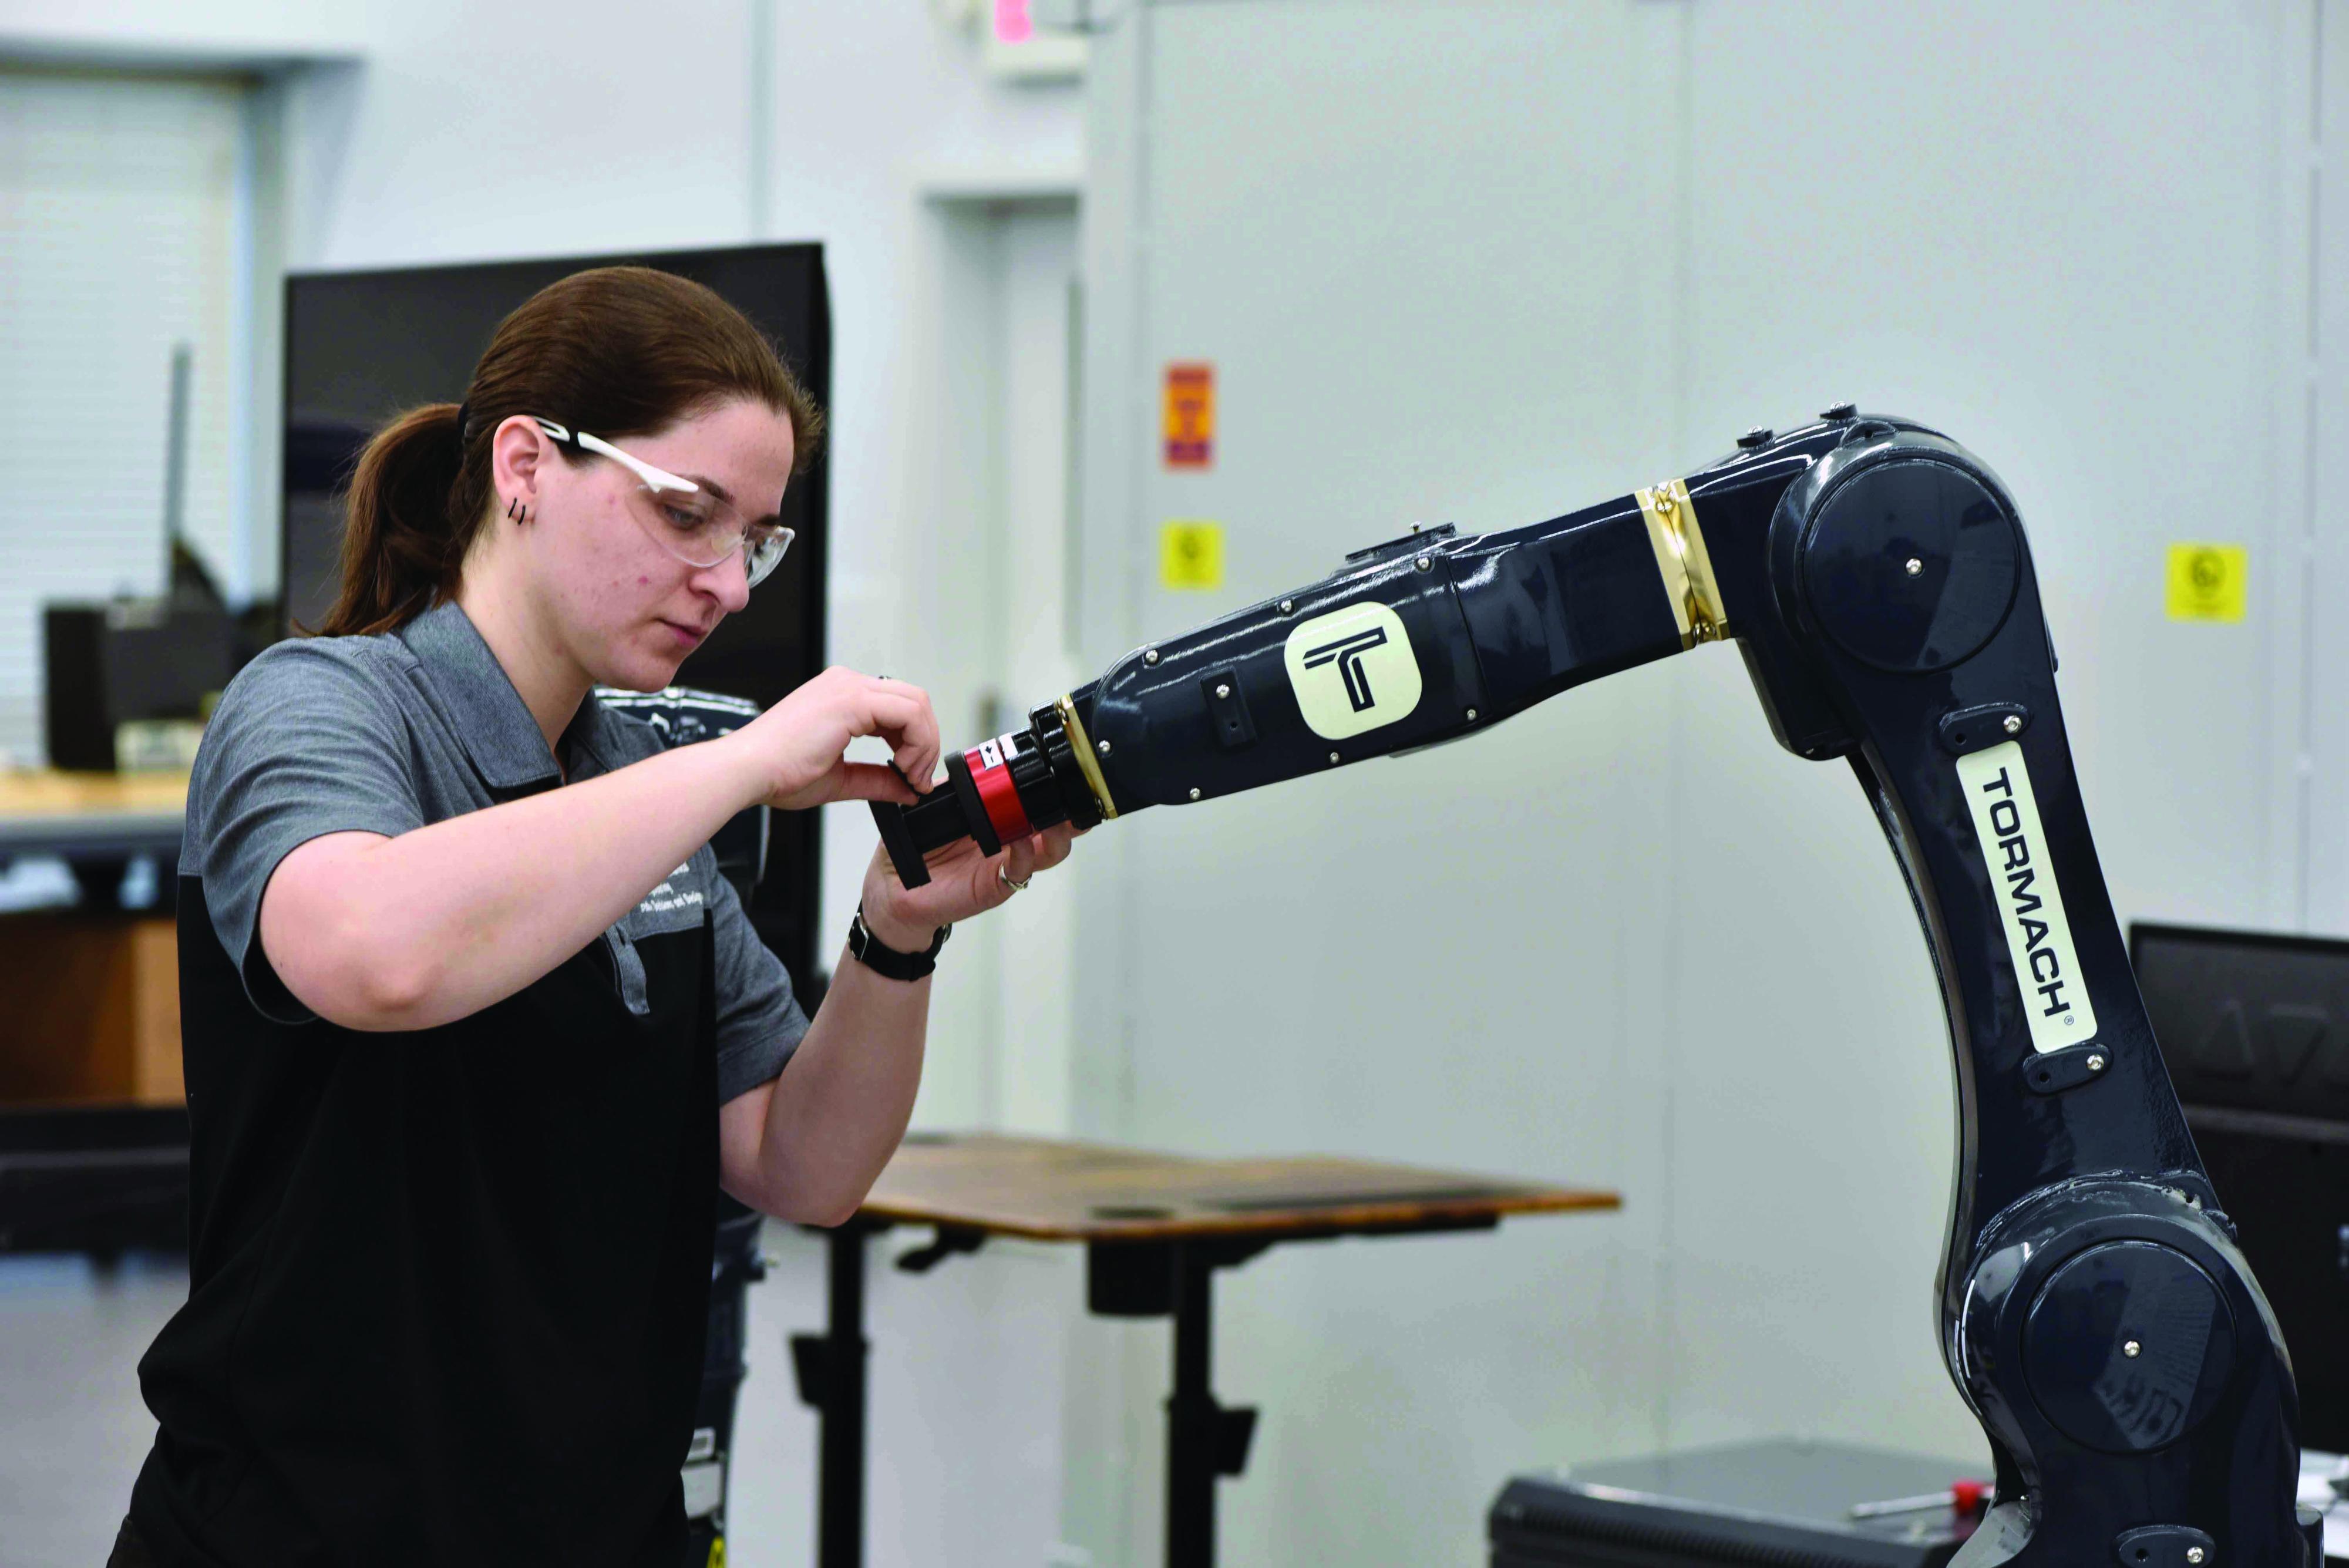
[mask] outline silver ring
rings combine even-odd
[[[998,879],[1007,890],[1015,892],[1026,889],[1030,885],[1030,881],[1016,881],[1009,877],[1007,867],[999,865],[997,869]]]

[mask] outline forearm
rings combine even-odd
[[[316,848],[348,854],[329,877],[292,878],[283,899],[274,877],[262,909],[262,936],[281,977],[298,997],[324,1015],[366,1029],[422,1029],[466,1016],[533,983],[608,928],[760,793],[754,770],[722,740],[668,753],[594,779],[437,823],[394,837]]]
[[[777,1081],[728,1101],[720,1112],[721,1162],[727,1188],[740,1199],[790,1221],[831,1225],[853,1217],[903,1138],[919,1086],[932,980],[891,981],[843,952],[830,991],[796,1053]],[[1039,871],[1059,864],[1069,854],[1073,834],[1064,826],[1007,846],[999,857],[984,856],[968,841],[931,862],[931,882],[916,890],[903,888],[877,852],[866,873],[861,912],[875,940],[901,954],[929,950],[939,928],[1000,906]]]
[[[923,1064],[931,980],[894,981],[872,971],[843,950],[823,1002],[769,1097],[760,1137],[758,1159],[761,1207],[785,1219],[834,1225],[851,1217],[896,1149],[910,1118]]]

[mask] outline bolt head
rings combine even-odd
[[[2134,1359],[2140,1355],[2142,1348],[2140,1342],[2131,1339],[2124,1343],[2122,1348],[2125,1357]]]
[[[1195,802],[1201,798],[1201,789],[1193,786],[1188,792],[1189,799]]]
[[[1923,564],[1920,558],[1911,557],[1906,561],[1904,569],[1907,575],[1913,577],[1921,575],[1923,568]]]
[[[1775,432],[1769,427],[1754,426],[1737,438],[1737,446],[1743,450],[1754,450],[1767,444],[1773,438]]]
[[[1104,739],[1097,742],[1097,750],[1099,753],[1105,755],[1110,754],[1112,746],[1109,740]]]
[[[1846,401],[1833,404],[1822,413],[1822,419],[1828,421],[1837,421],[1856,418],[1857,409],[1856,403]]]
[[[1286,615],[1293,612],[1294,604],[1292,599],[1284,598],[1278,603],[1280,613]]]
[[[1145,651],[1144,659],[1146,665],[1154,665],[1159,662],[1161,656],[1158,650],[1154,649]]]
[[[2106,1064],[2106,1058],[2102,1053],[2090,1054],[2086,1061],[2086,1065],[2091,1072],[2101,1072]]]
[[[1340,754],[1334,751],[1329,753],[1329,760],[1330,763],[1335,764],[1339,763],[1340,760]]]
[[[1431,558],[1423,556],[1417,558],[1414,564],[1417,570],[1423,572],[1430,570],[1432,565]]]
[[[2204,1549],[2199,1546],[2190,1546],[2185,1553],[2186,1561],[2190,1564],[2201,1564],[2205,1560],[2206,1554]]]
[[[2003,719],[2002,726],[2005,733],[2012,734],[2019,733],[2023,726],[2023,722],[2019,715],[2009,714]]]
[[[1465,717],[1468,722],[1475,722],[1478,716],[1478,711],[1472,707],[1465,710]]]
[[[1218,700],[1225,700],[1229,698],[1231,694],[1231,688],[1228,683],[1218,683],[1215,690],[1215,694]]]

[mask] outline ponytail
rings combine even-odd
[[[822,438],[823,414],[771,345],[740,312],[702,286],[656,269],[604,267],[573,275],[540,291],[502,322],[474,372],[464,403],[436,403],[407,410],[370,440],[357,461],[348,490],[338,597],[316,630],[326,637],[390,632],[456,594],[468,554],[494,513],[490,432],[513,414],[543,415],[611,439],[648,433],[732,398],[750,398],[788,417],[794,433],[795,472],[806,470]],[[585,461],[565,448],[565,461]]]
[[[347,493],[339,596],[316,631],[325,636],[373,635],[394,629],[454,593],[462,562],[481,523],[481,504],[460,505],[465,458],[458,438],[459,405],[440,402],[408,410],[372,438],[359,456]]]

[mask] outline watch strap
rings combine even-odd
[[[852,919],[847,940],[851,954],[857,961],[885,978],[906,981],[916,981],[930,974],[936,967],[936,960],[952,929],[951,924],[940,926],[926,950],[911,954],[887,946],[874,935],[864,921],[861,904]]]

